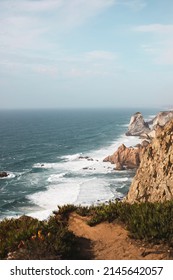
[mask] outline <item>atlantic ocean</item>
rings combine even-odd
[[[146,109],[135,108],[131,109],[72,109],[8,110],[0,110],[0,171],[5,171],[9,174],[7,178],[0,178],[0,219],[7,217],[15,217],[23,215],[28,215],[42,219],[47,218],[53,211],[57,209],[57,205],[72,204],[89,205],[96,204],[123,197],[127,192],[135,171],[115,171],[114,166],[109,163],[104,163],[103,160],[106,156],[110,155],[123,143],[127,146],[134,145],[140,141],[137,137],[129,137],[125,136],[131,115],[137,111],[139,111],[143,114],[144,118],[149,119],[158,112],[158,109]]]

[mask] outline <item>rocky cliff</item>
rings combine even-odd
[[[173,199],[173,119],[168,122],[162,127],[157,124],[156,132],[156,136],[151,142],[146,149],[142,156],[140,165],[130,187],[129,192],[125,200],[130,203],[137,202],[144,202],[148,201],[152,202],[159,201],[164,201]]]

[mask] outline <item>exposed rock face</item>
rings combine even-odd
[[[139,112],[138,112],[134,114],[131,118],[127,133],[125,134],[128,136],[140,136],[142,134],[146,134],[150,132],[150,129],[148,123],[144,121],[142,114]]]
[[[1,173],[0,171],[0,178],[7,177],[8,176],[7,172],[2,171]]]
[[[151,142],[146,149],[142,156],[140,165],[130,187],[129,192],[125,200],[130,203],[137,202],[144,202],[148,201],[153,202],[158,201],[162,202],[164,201],[173,199],[173,120],[171,120],[163,127],[157,126],[156,132],[156,136]]]
[[[169,120],[173,119],[173,111],[162,111],[164,112],[159,112],[156,116],[152,121],[153,128],[157,126],[157,125],[162,126],[164,126]]]
[[[129,169],[133,169],[138,167],[140,163],[141,158],[143,151],[147,145],[147,141],[143,141],[143,145],[139,144],[135,147],[127,147],[123,144],[119,147],[117,151],[111,156],[106,157],[104,160],[104,162],[111,162],[111,163],[116,165],[115,169],[118,170]]]

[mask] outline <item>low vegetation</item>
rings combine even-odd
[[[162,203],[137,203],[131,204],[119,202],[111,202],[107,205],[102,205],[95,207],[95,211],[91,210],[93,214],[92,217],[88,223],[92,226],[103,221],[111,222],[115,220],[119,222],[123,222],[126,226],[129,231],[131,237],[138,239],[143,239],[149,241],[163,240],[173,244],[173,201],[170,201]]]
[[[62,217],[58,215],[53,215],[55,216],[50,217],[48,221],[39,221],[30,217],[23,216],[18,219],[3,220],[0,224],[0,259],[7,259],[5,258],[14,259],[71,259],[82,258],[80,255],[80,249],[78,245],[78,238],[71,232],[68,229],[66,220],[63,221]]]
[[[39,221],[30,217],[23,216],[18,219],[3,220],[0,224],[0,259],[12,258],[17,259],[82,259],[80,244],[78,237],[68,230],[68,217],[71,212],[75,211],[80,215],[90,217],[88,223],[91,227],[103,221],[114,222],[112,221],[123,223],[129,231],[129,235],[133,238],[153,242],[165,241],[170,247],[173,247],[173,201],[161,203],[135,203],[131,205],[127,203],[123,203],[119,201],[115,201],[97,206],[85,207],[70,205],[61,206],[47,221]]]

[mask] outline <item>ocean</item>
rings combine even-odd
[[[114,166],[109,163],[104,163],[103,160],[106,156],[110,155],[123,143],[127,146],[136,145],[140,140],[136,137],[128,137],[124,135],[127,130],[131,115],[140,109],[80,109],[72,110],[68,109],[36,110],[0,110],[0,171],[5,171],[10,175],[6,178],[0,178],[0,219],[12,217],[17,217],[25,214],[41,219],[45,219],[51,214],[53,210],[57,210],[57,205],[71,204],[82,205],[89,205],[96,204],[124,197],[128,190],[131,182],[134,175],[134,171],[114,171]],[[141,109],[142,114],[147,120],[158,112],[156,109]]]

